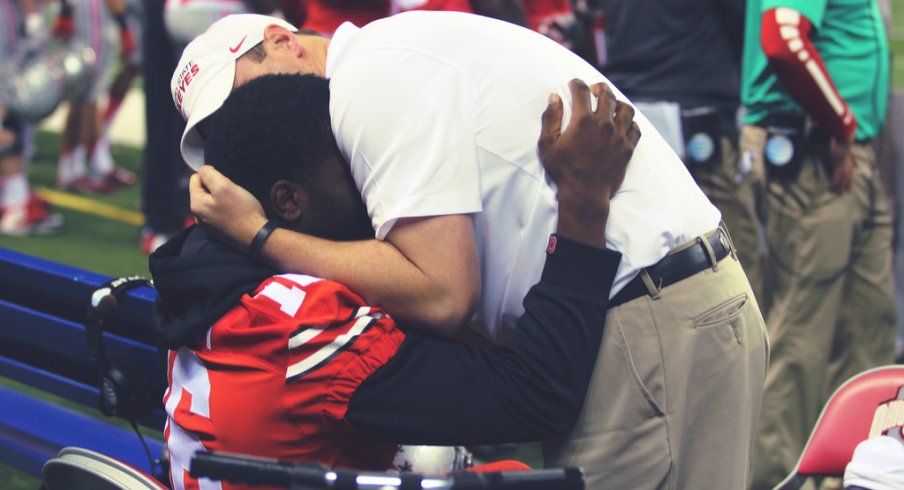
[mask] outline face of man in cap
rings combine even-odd
[[[233,88],[240,86],[249,81],[264,75],[273,74],[314,74],[322,77],[325,76],[326,39],[322,38],[323,43],[322,49],[318,49],[320,43],[315,42],[311,43],[303,42],[303,38],[291,31],[279,25],[270,25],[265,29],[262,46],[266,55],[262,60],[253,53],[249,53],[237,60]],[[313,36],[305,36],[306,39]]]
[[[198,126],[219,108],[233,89],[261,76],[271,74],[311,74],[324,77],[327,51],[329,40],[314,33],[298,33],[295,27],[281,19],[254,14],[238,14],[225,17],[215,23],[186,47],[171,81],[171,91],[175,105],[186,120],[186,126],[180,146],[184,160],[196,171],[203,163],[205,138]]]

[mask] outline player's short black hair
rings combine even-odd
[[[316,176],[321,165],[333,152],[337,152],[335,139],[331,130],[329,112],[329,81],[313,75],[268,75],[250,81],[234,90],[221,107],[211,118],[205,151],[205,162],[213,166],[234,182],[250,191],[267,210],[270,190],[279,179],[290,180],[307,187]]]

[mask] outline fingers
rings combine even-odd
[[[204,186],[198,173],[195,173],[191,175],[189,182],[189,190],[191,194],[199,193],[207,193],[207,190]]]
[[[572,79],[569,83],[569,88],[572,95],[572,119],[576,121],[585,116],[591,113],[591,95],[590,88],[581,79]]]
[[[596,114],[605,118],[611,117],[613,113],[616,113],[618,103],[610,86],[603,82],[599,82],[592,85],[589,89],[592,94],[596,96],[598,100]],[[633,116],[633,111],[631,115]]]
[[[215,194],[232,185],[234,185],[231,180],[218,171],[217,169],[210,165],[203,165],[198,171],[197,175],[199,176],[201,183],[210,194]]]
[[[854,170],[856,167],[856,161],[851,151],[850,144],[846,142],[839,141],[832,137],[829,144],[830,154],[830,158],[834,167],[832,171],[832,176],[830,188],[833,192],[841,194],[848,192],[852,188]]]
[[[193,212],[198,211],[194,208],[212,199],[212,196],[202,180],[199,173],[195,173],[190,177],[189,184],[189,194]]]
[[[628,103],[620,101],[615,101],[615,121],[616,127],[624,134],[628,134],[634,124],[633,119],[635,112],[634,108]]]
[[[190,210],[196,216],[203,219],[203,216],[206,203],[210,201],[211,197],[208,191],[204,186],[198,173],[196,173],[191,175],[189,182]]]
[[[641,132],[637,123],[632,121],[629,129],[626,136],[628,142],[634,149],[637,145],[641,136]]]
[[[557,94],[553,93],[549,97],[549,101],[546,110],[542,113],[540,138],[538,144],[541,154],[544,154],[558,138],[561,134],[562,121],[563,115],[563,104],[561,99]]]
[[[833,190],[837,193],[846,193],[851,189],[853,177],[852,167],[847,165],[839,165],[834,172],[833,185]]]
[[[215,168],[210,165],[202,165],[196,174],[198,177],[201,183],[205,188],[210,189],[210,185],[216,182],[216,175],[220,173]]]
[[[842,165],[835,170],[832,181],[832,190],[837,193],[843,193],[847,192],[850,188],[851,182],[850,175],[846,171]]]

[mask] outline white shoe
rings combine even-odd
[[[63,227],[63,216],[51,211],[49,203],[32,194],[24,205],[10,206],[2,209],[0,217],[0,234],[10,236],[21,236],[31,234],[49,234],[57,232]]]

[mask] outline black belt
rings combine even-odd
[[[710,256],[702,242],[698,241],[692,245],[665,257],[655,264],[644,269],[651,279],[654,286],[660,290],[713,266]],[[648,289],[641,278],[643,270],[609,301],[608,307],[612,308],[632,300],[648,294]],[[704,238],[711,247],[717,263],[730,254],[730,240],[726,231],[721,226]]]

